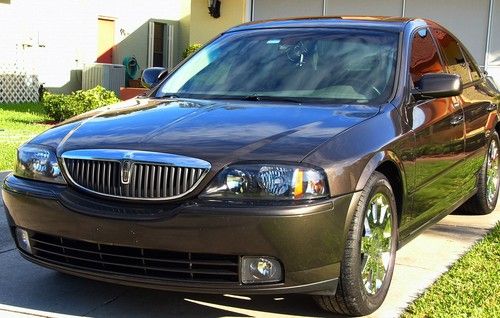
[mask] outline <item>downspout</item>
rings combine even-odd
[[[494,4],[495,0],[490,0],[489,5],[489,9],[488,22],[486,40],[485,55],[484,68],[485,71],[489,63],[489,55],[491,40],[491,31],[492,27],[493,15]]]
[[[254,21],[255,19],[255,0],[248,0],[251,1],[250,8],[250,15],[251,21]]]

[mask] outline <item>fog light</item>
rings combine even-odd
[[[244,284],[250,284],[265,283],[278,282],[282,280],[282,269],[280,263],[275,259],[267,257],[242,257],[241,277]]]
[[[25,230],[20,228],[16,228],[16,236],[19,247],[26,252],[30,253],[31,254],[32,252],[30,243],[29,238],[28,232]]]

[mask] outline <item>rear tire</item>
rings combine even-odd
[[[323,309],[334,313],[352,316],[368,315],[376,310],[384,300],[389,288],[394,268],[397,243],[397,211],[395,199],[390,183],[382,173],[375,172],[369,179],[361,195],[348,232],[337,290],[335,296],[315,296],[316,301]]]
[[[493,132],[492,137],[488,145],[486,156],[482,167],[478,175],[477,188],[478,188],[477,193],[461,206],[456,212],[473,215],[485,215],[491,213],[494,209],[497,203],[499,192],[500,177],[499,170],[499,157],[500,141],[497,133]]]

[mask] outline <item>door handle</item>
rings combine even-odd
[[[455,116],[451,118],[450,123],[450,124],[454,126],[459,124],[463,123],[464,119],[464,116],[462,115],[457,115],[459,116]]]
[[[492,111],[497,110],[498,105],[495,103],[489,103],[491,104],[487,104],[485,108],[488,111]]]

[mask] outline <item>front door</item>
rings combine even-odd
[[[460,176],[457,172],[457,164],[464,158],[464,115],[459,98],[441,98],[419,101],[413,101],[409,106],[408,110],[411,114],[413,128],[416,138],[416,146],[414,150],[416,161],[416,170],[415,189],[413,205],[413,225],[419,227],[457,202],[460,198],[460,189],[461,181]],[[418,88],[418,82],[422,76],[428,73],[444,73],[444,67],[439,55],[436,45],[428,29],[422,29],[414,35],[412,47],[410,72],[412,85]]]
[[[113,63],[113,50],[114,46],[115,22],[109,19],[99,18],[98,21],[98,46],[97,57],[96,61],[99,63]]]

